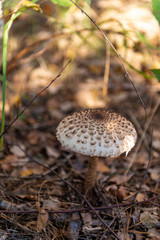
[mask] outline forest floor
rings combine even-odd
[[[4,135],[4,145],[0,157],[0,239],[6,240],[39,239],[69,239],[73,240],[84,239],[122,239],[126,240],[135,239],[160,239],[160,155],[160,111],[158,111],[160,102],[160,84],[153,78],[144,77],[144,73],[148,76],[152,74],[146,69],[152,68],[146,62],[151,61],[150,54],[144,57],[145,45],[139,39],[124,52],[128,50],[130,63],[141,71],[141,75],[129,67],[128,70],[136,87],[135,91],[129,77],[125,77],[125,73],[118,59],[111,50],[107,58],[106,56],[105,43],[98,39],[103,39],[95,32],[84,34],[80,41],[77,35],[57,30],[52,20],[48,20],[51,14],[58,14],[47,2],[43,7],[44,15],[33,13],[21,15],[14,23],[10,33],[8,56],[6,118],[6,128],[20,114],[19,118],[9,127]],[[103,158],[99,158],[96,184],[92,198],[88,200],[83,194],[84,180],[89,158],[85,156],[67,150],[61,146],[56,137],[56,128],[61,120],[66,116],[74,112],[90,108],[114,111],[124,116],[134,124],[138,134],[137,144],[127,157],[123,155],[113,161]],[[104,1],[99,1],[99,6],[93,6],[95,12],[99,13],[102,20],[105,13]],[[51,86],[47,87],[71,58],[73,59]],[[28,104],[42,89],[46,89],[30,106],[26,108]],[[109,80],[106,93],[105,85],[107,66],[109,66]],[[112,35],[120,36],[117,41],[122,41],[121,34],[112,33],[111,40],[117,44]],[[146,112],[136,92],[137,90],[146,107]],[[158,45],[155,32],[152,43]],[[71,29],[73,19],[68,19]],[[128,2],[129,6],[133,9],[132,3]],[[115,1],[122,4],[126,1]],[[95,51],[94,45],[99,44]],[[121,54],[121,47],[117,46]]]

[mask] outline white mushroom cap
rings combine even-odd
[[[125,118],[116,113],[109,112],[104,110],[84,110],[82,111],[73,113],[73,114],[66,117],[61,121],[57,128],[57,138],[65,148],[85,155],[93,156],[108,157],[113,158],[120,155],[123,153],[129,154],[127,153],[134,147],[137,138],[137,134],[135,129],[132,123]]]

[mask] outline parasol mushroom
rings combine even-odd
[[[134,147],[137,138],[137,134],[135,129],[132,123],[125,118],[120,115],[116,113],[110,112],[103,110],[82,110],[82,111],[74,113],[64,118],[59,124],[57,128],[57,138],[65,148],[82,154],[90,156],[88,168],[86,175],[84,188],[86,192],[90,191],[93,187],[95,183],[96,179],[97,163],[98,157],[105,157],[113,159],[119,156],[123,153],[126,153],[126,157],[130,150]]]

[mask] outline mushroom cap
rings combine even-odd
[[[128,152],[134,147],[137,138],[137,134],[135,129],[132,123],[125,118],[120,115],[116,113],[109,112],[104,110],[82,110],[82,111],[74,113],[64,118],[58,125],[56,134],[57,138],[65,148],[84,155],[106,157],[113,158],[118,156],[124,153],[128,154]]]

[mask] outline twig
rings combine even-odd
[[[8,130],[16,121],[26,110],[41,94],[47,90],[56,79],[60,77],[62,73],[71,61],[70,59],[67,64],[63,67],[57,76],[44,88],[37,94],[36,95],[26,106],[17,116],[6,128],[0,136],[1,139]]]
[[[121,57],[113,45],[107,37],[103,31],[90,16],[80,7],[72,0],[68,0],[71,2],[80,10],[81,10],[81,12],[85,14],[96,27],[99,30],[103,36],[105,40],[112,48],[115,52],[118,57],[121,64],[125,72],[125,77],[129,77],[128,78],[134,89],[144,109],[146,118],[147,118],[146,106],[145,105],[140,95],[133,82],[131,77],[124,64]]]

